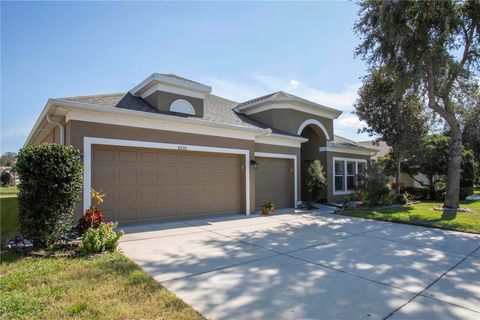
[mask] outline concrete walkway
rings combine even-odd
[[[280,212],[271,216],[228,216],[128,227],[120,245],[124,253],[170,290],[209,319],[449,319],[480,319],[480,236],[462,233],[333,215],[330,207],[323,207],[314,212]]]

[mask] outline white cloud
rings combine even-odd
[[[312,88],[304,88],[301,96],[309,100],[331,107],[345,111],[353,109],[353,105],[357,97],[357,92],[359,85],[350,85],[344,90],[340,92],[329,92]]]
[[[215,78],[206,78],[203,82],[211,86],[214,94],[222,97],[228,99],[238,102],[246,101],[266,94],[266,92],[263,88],[259,86],[236,82]]]
[[[353,115],[349,115],[340,118],[336,120],[336,125],[345,127],[350,128],[355,128],[359,129],[365,127],[366,123],[365,122],[360,120],[357,116]]]
[[[285,91],[320,104],[344,111],[351,111],[354,103],[357,97],[357,91],[360,84],[351,84],[346,86],[343,90],[336,92],[331,92],[322,90],[309,86],[305,82],[295,79],[289,79],[257,74],[247,74],[247,81],[233,81],[221,79],[214,77],[206,78],[204,82],[212,86],[214,94],[240,102],[278,91]]]

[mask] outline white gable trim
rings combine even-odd
[[[249,115],[255,114],[261,112],[273,109],[291,109],[330,119],[336,119],[342,112],[334,112],[305,104],[298,103],[269,103],[267,104],[259,105],[255,105],[249,108],[245,108],[241,109],[244,114]]]
[[[327,146],[325,147],[320,147],[319,150],[321,152],[334,152],[351,154],[368,156],[372,156],[375,152],[370,149],[365,149],[357,147],[339,146]]]
[[[142,91],[153,83],[156,82],[160,82],[166,84],[202,92],[209,93],[213,90],[211,87],[199,83],[195,83],[188,81],[182,80],[155,73],[148,77],[139,84],[133,88],[130,92],[133,95],[137,95],[141,91]]]
[[[302,135],[301,134],[305,128],[306,127],[309,125],[315,125],[321,129],[325,135],[327,139],[327,140],[331,140],[327,130],[323,124],[317,120],[313,119],[309,119],[305,121],[300,125],[300,126],[297,133],[298,135]]]
[[[245,156],[245,214],[250,216],[250,151],[247,149],[238,149],[200,146],[196,145],[184,145],[165,143],[131,140],[116,139],[89,137],[84,137],[83,159],[84,165],[83,207],[84,212],[90,207],[91,203],[90,192],[92,185],[92,145],[108,145],[113,146],[136,147],[145,148],[190,151],[235,154],[239,154]]]

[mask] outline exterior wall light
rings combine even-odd
[[[250,160],[251,167],[252,165],[255,170],[258,168],[258,162],[255,160]]]

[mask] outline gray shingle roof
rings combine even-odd
[[[337,144],[348,146],[362,147],[360,144],[354,141],[347,138],[336,135],[334,135],[334,143]]]
[[[204,103],[204,115],[201,119],[205,121],[245,127],[265,129],[269,127],[265,125],[233,110],[239,103],[207,93]],[[110,94],[90,96],[67,97],[60,99],[91,104],[108,107],[113,107],[163,114],[169,114],[171,113],[159,111],[151,106],[145,101],[139,97],[134,96],[129,93],[118,93],[116,94]],[[271,129],[275,132],[280,133],[283,131]]]
[[[376,142],[374,140],[371,140],[367,141],[362,141],[358,142],[360,145],[377,150],[376,154],[371,158],[377,160],[378,158],[387,154],[391,151],[391,147],[387,145],[388,144],[384,141],[380,141]]]
[[[243,102],[237,105],[240,106],[244,106],[252,104],[259,101],[266,100],[277,95],[284,93],[285,92],[280,91],[259,97]]]

